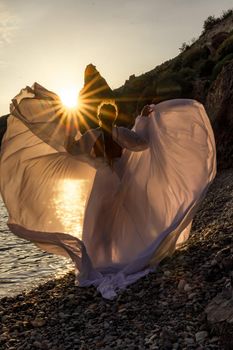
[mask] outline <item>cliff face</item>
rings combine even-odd
[[[216,140],[218,164],[220,168],[228,168],[233,166],[233,59],[223,69],[211,87],[208,93],[206,101],[206,109],[210,118],[214,131]]]
[[[175,58],[166,62],[152,70],[138,77],[132,76],[127,80],[123,86],[114,91],[118,100],[125,98],[126,101],[122,108],[125,113],[134,117],[145,103],[157,103],[164,100],[176,98],[193,98],[203,103],[207,111],[213,127],[216,139],[217,149],[218,165],[219,169],[232,167],[233,161],[233,12],[228,10],[228,14],[219,19],[215,20],[214,24],[204,31],[200,38],[191,45],[184,45],[182,52]]]
[[[81,107],[78,112],[81,132],[83,132],[89,128],[98,126],[97,113],[98,105],[104,100],[111,100],[115,98],[113,92],[109,86],[106,81],[100,74],[96,68],[93,64],[89,64],[86,68],[84,74],[84,86],[80,92],[79,96],[80,100]]]
[[[199,44],[202,45],[208,44],[212,45],[212,43],[219,35],[219,33],[223,33],[223,32],[227,33],[231,32],[233,24],[233,17],[229,10],[229,15],[225,17],[225,18],[221,20],[222,19],[217,20],[215,24],[209,29],[203,32],[199,39]]]

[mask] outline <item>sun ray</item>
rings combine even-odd
[[[83,112],[87,115],[90,120],[96,123],[97,121],[96,117],[94,116],[92,115],[94,114],[92,114],[86,109],[85,108]]]
[[[81,113],[82,112],[78,112],[78,119],[81,124],[84,125],[84,126],[86,130],[89,129],[89,126],[87,122]]]
[[[73,100],[72,105],[76,104],[76,106],[72,108],[68,108],[67,106],[70,102],[64,104],[61,96],[54,94],[48,104],[47,100],[47,106],[46,110],[42,109],[40,113],[38,113],[38,118],[43,117],[47,116],[49,123],[54,123],[54,129],[53,133],[58,135],[60,132],[64,135],[68,135],[72,129],[79,130],[80,125],[86,130],[90,128],[88,120],[92,122],[97,123],[96,109],[97,105],[103,101],[103,96],[99,97],[98,94],[108,89],[107,85],[103,84],[102,86],[95,88],[94,85],[98,80],[98,75],[91,80],[83,87],[79,96],[79,104],[78,101],[78,90],[73,88],[73,96],[71,93]],[[117,97],[114,99],[116,103],[139,102],[147,101],[151,97],[129,96],[127,97]],[[65,91],[68,96],[71,89],[66,89]],[[107,100],[111,100],[114,98],[107,98]],[[46,125],[41,127],[46,129]],[[150,100],[154,99],[153,95]]]
[[[89,110],[95,112],[96,110],[96,106],[93,106],[93,104],[89,103],[90,104],[86,103],[84,104],[83,105],[82,110],[85,110],[83,111]],[[98,101],[98,105],[100,102],[102,101]]]
[[[86,84],[83,88],[83,93],[85,93],[85,91],[90,89],[90,87],[96,83],[99,79],[99,75],[97,75],[87,83]],[[106,88],[107,88],[106,84],[105,87]]]
[[[36,116],[38,119],[37,118],[37,123],[40,123],[40,118],[42,118],[46,116],[46,124],[45,122],[43,126],[40,126],[40,130],[42,131],[47,129],[47,123],[54,123],[55,126],[57,124],[56,120],[57,116],[55,110],[55,106],[57,105],[57,101],[51,101],[51,105],[45,109],[41,109],[40,112],[37,112]],[[41,121],[43,125],[43,118]],[[33,103],[35,103],[34,101],[33,99]],[[40,100],[39,101],[40,103]]]
[[[99,93],[100,92],[105,91],[103,90],[107,90],[106,86],[101,86],[103,87],[99,87],[88,92],[85,92],[85,96],[86,98]]]

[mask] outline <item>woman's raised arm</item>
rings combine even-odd
[[[152,111],[151,107],[147,105],[142,110],[141,115],[136,118],[134,126],[132,130],[130,130],[124,127],[117,127],[116,130],[116,140],[122,147],[130,150],[135,152],[139,151],[143,151],[149,147],[149,132],[148,134],[149,115]]]

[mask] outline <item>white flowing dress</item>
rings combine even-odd
[[[60,109],[58,96],[36,83],[32,87],[23,89],[12,101],[11,110],[6,133],[2,142],[1,155],[1,193],[9,214],[8,225],[12,232],[22,238],[30,240],[46,251],[70,257],[74,262],[76,274],[76,283],[80,286],[95,285],[104,298],[113,299],[117,292],[153,270],[163,258],[173,253],[177,246],[188,238],[192,220],[197,209],[216,173],[215,143],[211,126],[203,106],[198,101],[187,99],[174,99],[150,106],[153,110],[149,117],[138,117],[132,130],[121,127],[114,127],[113,134],[114,140],[124,148],[122,156],[114,161],[112,169],[103,158],[94,158],[93,145],[101,133],[101,129],[90,130],[82,136],[77,134],[78,139],[70,155],[66,150],[67,130]]]

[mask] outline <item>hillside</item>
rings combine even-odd
[[[192,98],[197,100],[204,104],[210,118],[215,134],[217,146],[217,155],[219,168],[227,168],[232,166],[233,160],[233,47],[233,11],[229,10],[217,19],[210,17],[205,21],[202,35],[190,45],[184,43],[181,48],[181,53],[174,58],[156,67],[152,70],[137,77],[133,75],[126,80],[125,84],[114,92],[119,102],[121,114],[136,116],[139,112],[144,104],[149,103],[157,103],[167,99],[178,98]]]
[[[202,102],[206,101],[206,96],[211,85],[223,68],[233,57],[233,11],[229,10],[222,19],[215,19],[216,23],[211,25],[204,24],[206,28],[198,39],[191,44],[182,43],[180,50],[182,52],[174,58],[165,62],[146,73],[136,77],[134,75],[130,76],[123,86],[113,91],[119,96],[134,95],[138,98],[153,99],[158,102],[167,98],[182,97],[195,97]],[[134,103],[141,104],[138,100]],[[204,90],[200,92],[200,86]]]

